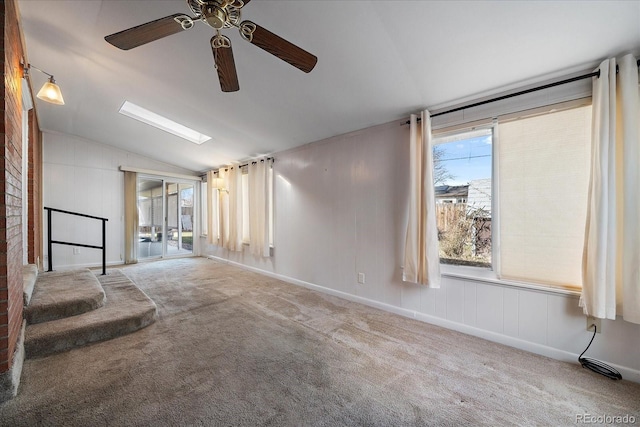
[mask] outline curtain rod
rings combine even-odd
[[[257,161],[253,161],[237,166],[233,166],[229,168],[225,168],[222,170],[227,171],[230,169],[233,169],[234,167],[238,167],[239,169],[245,167],[250,165],[248,164],[256,164],[259,162]],[[266,160],[271,160],[273,164],[274,162],[275,164],[275,158],[273,157],[267,157]],[[213,172],[214,174],[219,173],[220,169],[217,170]],[[265,159],[261,159],[258,161],[263,162],[265,161]]]
[[[133,167],[125,166],[121,165],[119,168],[120,171],[125,172],[133,172],[142,174],[153,175],[175,178],[182,179],[200,181],[202,176],[181,174],[176,173],[152,170]]]
[[[439,116],[456,112],[467,109],[476,107],[495,102],[514,97],[562,85],[589,78],[595,77],[599,78],[600,74],[600,69],[598,71],[555,82],[521,91],[474,103],[433,114],[429,117],[433,118]],[[640,60],[637,60],[637,66],[640,66]],[[407,120],[404,124],[410,124],[410,120]],[[616,73],[620,69],[616,66]],[[416,120],[420,121],[421,117]]]

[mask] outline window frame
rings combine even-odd
[[[485,120],[470,124],[470,126],[455,126],[448,128],[442,128],[432,132],[433,141],[432,146],[434,147],[441,144],[451,143],[456,141],[450,141],[435,143],[435,140],[467,133],[486,131],[490,131],[492,140],[491,155],[491,218],[492,222],[491,231],[491,265],[485,267],[466,265],[458,265],[450,263],[444,263],[440,260],[440,267],[446,266],[463,268],[462,272],[469,270],[472,271],[475,269],[482,271],[487,270],[493,271],[495,263],[499,254],[494,241],[496,229],[495,224],[498,224],[497,213],[496,191],[495,188],[497,181],[497,154],[497,120]],[[467,139],[473,138],[473,135],[468,138],[459,139],[461,141]],[[464,202],[468,203],[468,195]]]
[[[561,102],[553,103],[542,106],[504,114],[497,115],[494,118],[440,127],[432,131],[433,139],[450,134],[462,133],[482,126],[491,127],[493,136],[492,145],[492,224],[491,236],[492,242],[492,268],[448,264],[440,263],[440,270],[443,277],[471,280],[505,286],[509,288],[521,288],[538,291],[545,293],[573,296],[581,296],[581,289],[573,287],[505,279],[497,276],[496,272],[499,268],[500,258],[500,234],[499,219],[500,215],[499,202],[499,159],[497,154],[500,142],[498,128],[499,124],[504,122],[557,112],[569,109],[592,105],[592,96],[588,96]]]

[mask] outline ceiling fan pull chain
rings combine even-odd
[[[256,24],[250,21],[244,21],[240,26],[239,30],[241,35],[246,41],[251,42],[252,42],[253,38],[253,33],[255,32],[256,28]]]

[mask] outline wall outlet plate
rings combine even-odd
[[[365,283],[365,274],[363,273],[358,273],[358,283],[363,284]]]
[[[587,321],[587,331],[593,332],[593,327],[591,326],[595,324],[597,333],[601,333],[602,332],[601,325],[601,319],[593,317],[594,316],[588,316],[586,317]]]

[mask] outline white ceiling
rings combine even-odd
[[[66,106],[57,106],[37,101],[41,129],[80,136],[196,171],[201,171],[401,118],[424,108],[438,108],[483,95],[591,67],[604,58],[640,50],[640,1],[294,1],[254,0],[243,9],[244,16],[319,57],[317,67],[308,75],[241,39],[235,29],[225,30],[232,42],[241,91],[221,93],[209,43],[214,30],[199,21],[193,29],[124,52],[103,41],[106,35],[176,13],[190,13],[185,0],[149,1],[86,1],[19,0],[29,62],[54,75],[63,92]],[[117,111],[125,99],[214,137],[200,147],[121,115]],[[32,71],[33,88],[37,91],[47,77]]]

